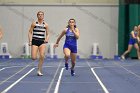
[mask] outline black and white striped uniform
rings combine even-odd
[[[46,36],[46,29],[44,21],[42,24],[38,24],[38,22],[36,22],[36,24],[33,30],[32,42],[32,46],[33,45],[39,46],[43,44]]]

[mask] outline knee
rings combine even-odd
[[[45,56],[44,55],[40,55],[40,60],[44,60]]]
[[[69,55],[65,55],[65,58],[69,58],[71,56]]]

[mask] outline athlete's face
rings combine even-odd
[[[44,18],[44,13],[40,12],[37,14],[37,16],[39,20],[43,20]]]
[[[75,20],[69,20],[69,26],[71,27],[75,25]]]

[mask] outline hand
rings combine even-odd
[[[54,46],[54,48],[58,47],[58,44],[54,44],[53,48]]]
[[[31,40],[28,45],[31,46],[32,44]]]
[[[45,39],[44,42],[47,43],[48,43],[48,40]]]
[[[73,30],[72,28],[72,32],[75,32],[74,28]]]

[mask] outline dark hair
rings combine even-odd
[[[68,23],[69,22],[71,21],[69,20],[72,20],[76,23],[75,19],[71,18],[72,19],[69,19]],[[71,26],[68,25],[65,27],[69,28]],[[78,26],[74,25],[74,29],[75,28]]]

